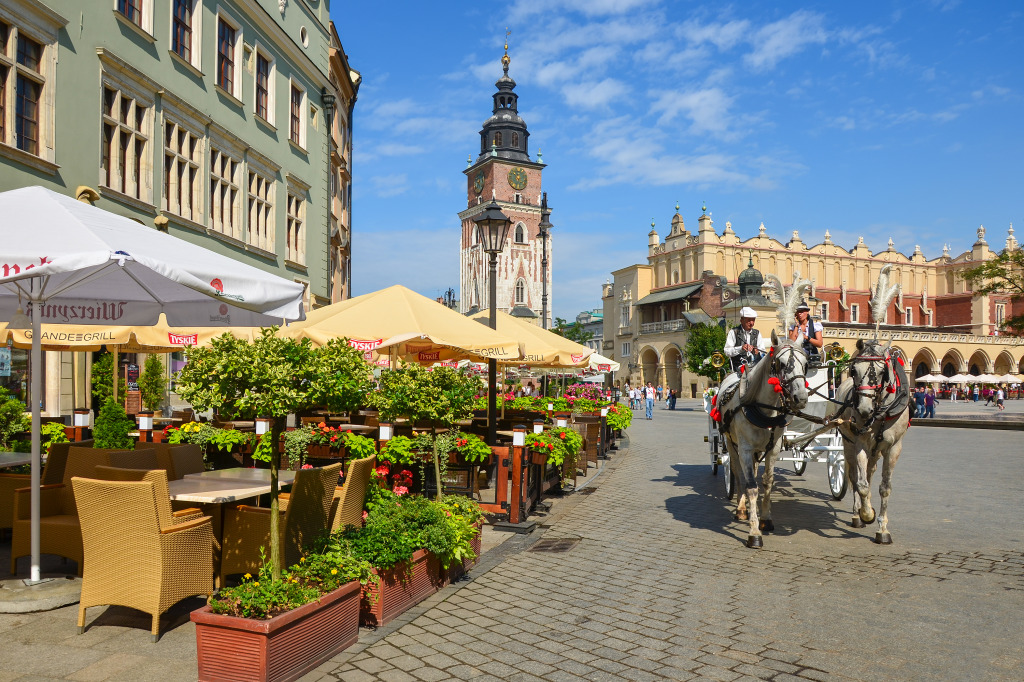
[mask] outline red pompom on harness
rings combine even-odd
[[[746,371],[745,370],[746,365],[741,365],[739,370],[740,374],[742,374]]]
[[[711,403],[712,406],[715,406],[717,401],[717,394],[712,396]]]
[[[770,385],[779,385],[779,379],[776,377],[772,376],[767,379],[767,383]]]

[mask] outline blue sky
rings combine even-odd
[[[398,282],[432,297],[458,285],[459,210],[465,208],[465,158],[478,153],[480,125],[490,114],[506,25],[521,114],[529,126],[531,156],[542,150],[554,231],[553,314],[571,319],[581,310],[600,307],[600,286],[614,269],[644,261],[651,219],[664,236],[677,202],[687,226],[694,230],[704,201],[720,234],[728,220],[742,240],[755,235],[762,220],[770,234],[787,242],[795,229],[807,245],[819,243],[828,228],[835,242],[850,249],[861,235],[872,251],[884,251],[889,238],[907,255],[919,244],[928,258],[938,257],[948,242],[954,255],[969,249],[983,223],[990,244],[1002,248],[1010,222],[1024,229],[1024,50],[1024,5],[1017,2],[922,0],[916,2],[704,3],[663,0],[513,0],[509,2],[333,2],[332,12],[351,65],[363,74],[354,121],[354,294],[363,294]]]

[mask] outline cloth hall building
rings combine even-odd
[[[737,324],[741,305],[749,305],[759,312],[757,326],[766,336],[777,323],[773,307],[762,294],[764,275],[775,274],[787,286],[797,274],[812,281],[809,303],[813,314],[825,324],[825,343],[837,342],[851,352],[859,338],[873,338],[869,293],[885,263],[893,265],[892,279],[902,290],[890,307],[880,335],[905,354],[912,376],[1024,372],[1024,338],[1001,335],[1003,320],[1024,311],[1024,303],[1004,294],[976,296],[959,273],[997,255],[1000,250],[1019,248],[1011,225],[1002,245],[989,245],[984,227],[979,227],[971,248],[954,255],[947,246],[942,256],[928,260],[917,245],[909,255],[899,252],[891,239],[883,250],[873,252],[861,237],[850,250],[833,242],[827,230],[820,241],[804,241],[796,230],[785,242],[769,233],[762,222],[753,238],[741,239],[728,221],[719,233],[705,209],[692,232],[686,226],[677,206],[667,234],[662,238],[653,225],[648,235],[648,262],[618,269],[602,291],[604,314],[604,354],[622,363],[615,380],[661,384],[695,398],[709,381],[686,371],[683,352],[691,325],[720,319],[728,329]]]

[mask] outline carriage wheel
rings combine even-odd
[[[830,492],[833,498],[838,501],[843,499],[848,489],[849,482],[846,474],[845,457],[837,453],[833,452],[828,454],[827,469],[827,474]]]
[[[797,453],[800,459],[794,460],[793,465],[794,470],[796,475],[803,475],[806,469],[807,465],[807,461],[806,456],[802,453]]]
[[[722,481],[723,480],[725,496],[727,501],[732,499],[735,489],[735,484],[736,480],[729,464],[727,463],[723,463],[726,467],[723,473]]]

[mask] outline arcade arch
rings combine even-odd
[[[994,369],[993,373],[1000,376],[1007,373],[1016,373],[1017,365],[1012,355],[1008,350],[1004,350],[997,356],[993,365]]]
[[[911,373],[914,378],[920,377],[931,373],[936,370],[938,363],[933,353],[927,348],[921,348],[914,357],[911,364],[912,368]]]
[[[979,349],[972,354],[968,363],[968,373],[972,375],[991,374],[993,370],[993,366],[991,360],[984,351]]]
[[[682,354],[679,348],[675,345],[671,345],[663,352],[663,363],[665,370],[665,381],[670,389],[674,389],[678,395],[681,395],[682,385]]]
[[[961,354],[955,349],[950,349],[943,357],[941,364],[941,374],[948,377],[961,373],[965,373],[968,368]]]
[[[657,384],[658,382],[659,357],[657,352],[653,347],[647,346],[640,351],[640,361],[642,373],[642,382],[645,386],[649,382]]]

